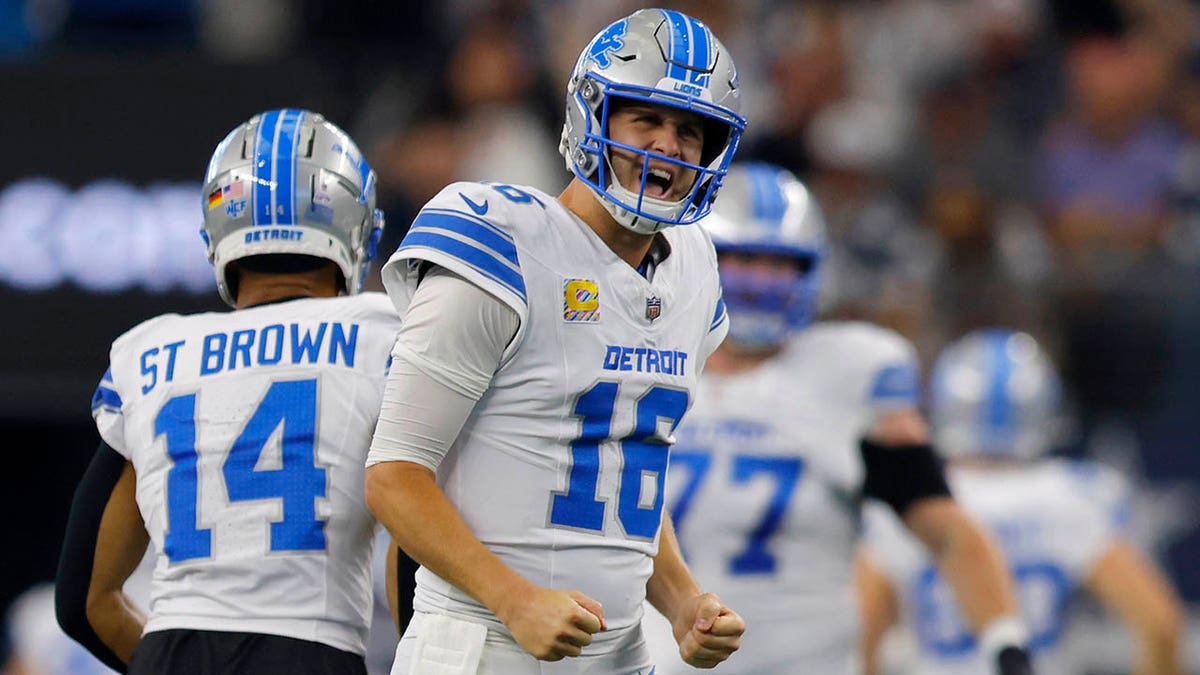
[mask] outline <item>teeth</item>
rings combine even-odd
[[[656,168],[652,168],[649,170],[649,174],[663,179],[669,183],[672,179],[671,173],[665,170]]]

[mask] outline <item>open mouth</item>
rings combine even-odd
[[[665,199],[670,195],[673,182],[675,177],[674,172],[668,169],[655,167],[650,167],[646,172],[644,179],[645,186],[644,191],[645,196],[660,199]]]

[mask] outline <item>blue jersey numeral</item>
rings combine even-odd
[[[663,491],[668,460],[668,446],[657,439],[658,421],[666,419],[672,432],[688,407],[688,394],[684,391],[656,386],[648,390],[636,403],[636,423],[633,431],[619,441],[622,464],[616,511],[617,518],[626,535],[650,540],[658,533],[663,503]],[[600,444],[611,439],[611,426],[619,388],[616,382],[599,382],[578,397],[572,414],[581,419],[581,433],[570,445],[572,463],[569,471],[567,492],[552,494],[550,524],[599,532],[604,530],[604,502],[596,494],[599,482]],[[653,504],[641,504],[643,481],[647,477],[655,482]]]
[[[315,499],[326,495],[326,470],[315,465],[317,379],[273,382],[227,455],[222,472],[229,500],[233,502],[267,499],[282,499],[282,520],[271,524],[270,547],[271,551],[325,550],[324,522],[316,518]],[[168,454],[174,463],[168,474],[167,497],[168,530],[163,550],[172,563],[211,556],[211,529],[198,529],[196,510],[199,480],[197,468],[195,393],[172,398],[164,404],[155,421],[155,435],[165,435]],[[281,427],[282,461],[279,469],[255,469],[268,441]]]
[[[742,551],[728,562],[730,573],[735,575],[770,574],[777,569],[777,559],[769,549],[769,543],[782,524],[789,503],[804,472],[804,460],[798,456],[785,457],[761,455],[739,454],[732,458],[732,481],[736,484],[746,484],[762,473],[775,480],[775,489],[758,522],[752,530]],[[674,501],[671,511],[680,545],[686,556],[687,542],[682,530],[693,502],[712,466],[712,453],[707,450],[689,449],[671,453],[672,467],[686,467],[687,479]]]
[[[1051,562],[1039,561],[1026,561],[1012,565],[1012,575],[1016,582],[1020,603],[1030,631],[1030,650],[1037,652],[1053,646],[1059,641],[1063,627],[1064,614],[1071,592],[1071,585],[1064,570]],[[927,566],[916,578],[911,590],[918,636],[923,649],[939,657],[957,657],[976,649],[976,642],[959,613],[953,594],[933,566]]]

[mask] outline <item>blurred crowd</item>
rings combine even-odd
[[[1187,374],[1197,374],[1196,274],[1200,260],[1200,9],[1181,0],[1114,0],[1110,3],[1028,0],[690,1],[668,3],[709,23],[738,60],[749,124],[739,158],[771,160],[796,172],[813,189],[829,221],[834,247],[823,299],[828,316],[868,319],[898,330],[918,345],[926,361],[946,342],[975,328],[1003,325],[1035,334],[1064,366],[1086,431],[1122,424],[1141,438],[1170,404],[1200,403]],[[396,243],[411,212],[450,180],[498,179],[556,190],[567,182],[556,152],[563,75],[592,28],[641,4],[465,0],[449,4],[441,16],[429,16],[430,68],[392,68],[365,101],[354,122],[378,168]]]
[[[665,0],[661,4],[701,18],[720,36],[738,62],[748,126],[738,158],[769,160],[790,169],[809,185],[826,214],[833,246],[822,296],[826,316],[867,319],[897,330],[917,344],[926,365],[941,346],[973,329],[999,325],[1033,334],[1062,367],[1080,424],[1070,452],[1097,454],[1118,445],[1152,466],[1152,478],[1200,476],[1190,421],[1200,404],[1200,63],[1200,3],[1172,0]],[[417,207],[454,180],[500,180],[556,192],[569,180],[557,151],[566,76],[579,49],[598,27],[647,3],[624,0],[450,0],[436,3],[381,3],[368,0],[123,0],[31,0],[0,5],[0,54],[24,58],[53,42],[125,41],[123,30],[154,36],[155,49],[199,49],[226,63],[252,63],[313,49],[350,81],[355,94],[341,123],[359,140],[379,175],[381,204],[390,221],[381,250],[394,250]],[[1200,579],[1182,582],[1185,595],[1200,595]],[[22,21],[7,21],[14,7],[24,12]]]

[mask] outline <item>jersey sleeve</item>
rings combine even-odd
[[[128,459],[124,438],[124,427],[123,402],[119,387],[113,376],[113,370],[111,366],[101,378],[92,399],[92,415],[101,438],[110,446]]]
[[[513,309],[524,322],[528,300],[515,237],[504,217],[508,212],[490,185],[460,182],[449,185],[421,209],[399,247],[382,269],[383,284],[398,311],[403,317],[419,279],[421,264],[426,262],[444,267],[496,297]]]
[[[1067,461],[1057,464],[1061,486],[1062,503],[1057,510],[1066,520],[1071,542],[1060,552],[1073,575],[1080,579],[1085,577],[1112,543],[1123,534],[1128,518],[1128,494],[1125,482],[1116,472],[1106,467],[1089,462]]]
[[[718,294],[714,312],[707,334],[702,344],[702,356],[701,363],[702,365],[724,340],[729,330],[729,320],[723,296]]]
[[[916,408],[919,403],[919,366],[915,348],[905,339],[890,331],[878,329],[868,334],[870,338],[864,344],[869,370],[867,376],[866,403],[876,416],[897,410]]]

